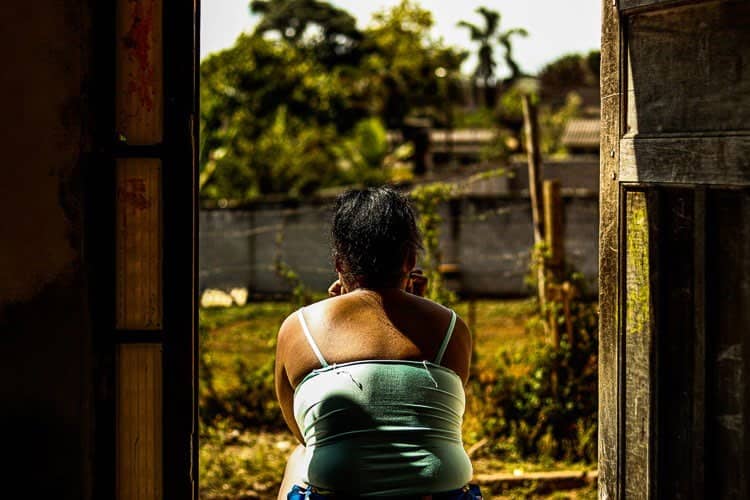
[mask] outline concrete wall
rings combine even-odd
[[[82,166],[90,144],[88,96],[93,43],[90,26],[92,4],[83,1],[43,0],[35,2],[3,2],[0,8],[0,44],[3,50],[3,69],[0,73],[0,97],[4,120],[2,138],[3,159],[0,204],[0,425],[3,432],[4,480],[3,491],[10,498],[90,498],[92,494],[92,374],[91,337],[87,300],[87,277],[83,248],[83,197]],[[20,488],[26,493],[15,496],[14,488]]]
[[[202,210],[200,216],[200,287],[226,289],[246,286],[252,294],[274,294],[288,292],[290,287],[274,273],[273,264],[277,255],[300,275],[303,282],[315,290],[324,291],[334,278],[330,254],[329,223],[331,214],[326,201],[289,206],[270,204],[254,205],[252,209]],[[441,233],[441,244],[445,262],[458,263],[462,269],[459,286],[462,293],[488,296],[514,296],[530,293],[523,280],[528,271],[530,250],[533,242],[529,199],[514,197],[471,197],[440,207],[445,220]],[[598,205],[596,196],[564,197],[566,250],[570,262],[587,277],[588,293],[595,293],[597,278]]]
[[[545,159],[543,163],[542,172],[544,180],[557,179],[561,181],[561,187],[566,191],[574,190],[578,192],[599,193],[599,155],[575,155],[561,159]],[[513,174],[508,183],[509,191],[513,193],[519,193],[528,190],[528,168],[526,162],[515,162],[510,165],[509,171]]]

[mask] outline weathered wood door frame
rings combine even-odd
[[[599,310],[600,345],[598,362],[599,373],[598,434],[599,499],[614,500],[619,498],[618,479],[620,475],[618,451],[619,407],[619,349],[617,336],[620,298],[618,249],[619,237],[619,184],[617,179],[619,172],[620,141],[622,126],[620,111],[623,99],[621,70],[623,66],[622,55],[622,29],[616,0],[602,0],[602,37],[600,75],[601,96],[600,179]]]
[[[93,498],[151,498],[180,500],[198,498],[197,241],[199,22],[199,1],[153,0],[121,0],[117,2],[95,2],[92,30],[96,41],[94,66],[97,86],[90,91],[94,105],[96,154],[92,156],[86,180],[88,214],[86,244],[91,270],[91,298],[95,361],[95,435],[93,469]],[[148,405],[150,413],[124,406],[132,399]],[[150,218],[130,214],[139,211],[153,214]]]
[[[748,318],[736,312],[746,306],[749,249],[750,133],[747,118],[747,75],[739,70],[748,56],[748,3],[731,0],[604,0],[602,4],[600,199],[599,497],[603,499],[640,498],[703,498],[710,486],[712,495],[747,496],[750,481],[740,472],[750,460],[750,437],[734,447],[734,464],[722,461],[717,443],[730,443],[733,429],[722,434],[720,419],[730,417],[746,427],[750,408],[750,392],[736,395],[735,409],[722,399],[733,390],[721,387],[727,338],[746,351],[736,355],[734,375],[750,371],[750,342],[731,336],[734,328],[718,322],[719,311],[733,310],[741,328]],[[738,221],[738,234],[725,229],[731,217]],[[730,300],[709,291],[720,288]]]

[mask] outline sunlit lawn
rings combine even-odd
[[[229,425],[201,429],[201,472],[202,498],[272,498],[278,486],[287,454],[295,445],[293,437],[288,432],[233,428]],[[204,340],[202,344],[203,354],[210,363],[214,373],[214,386],[218,393],[239,383],[234,366],[239,362],[258,367],[273,358],[276,333],[281,322],[295,308],[288,303],[264,302],[249,304],[242,307],[203,309],[200,313]],[[461,302],[454,308],[465,321],[471,319],[476,351],[475,372],[480,374],[494,365],[493,361],[504,354],[521,352],[538,333],[531,333],[525,328],[534,311],[534,302],[527,299],[511,300],[479,300],[474,305],[475,313],[470,315],[468,302]],[[532,471],[565,468],[579,468],[585,466],[567,464],[501,461],[492,457],[484,456],[474,461],[475,473],[480,474],[519,470]],[[555,498],[588,498],[591,491],[587,490],[565,494],[556,494]],[[519,490],[501,498],[534,498],[530,493]],[[511,368],[521,375],[526,368],[520,363]],[[465,428],[474,425],[471,415],[466,413]],[[474,444],[466,439],[467,448]]]

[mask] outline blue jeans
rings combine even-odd
[[[468,485],[467,487],[447,492],[438,493],[430,495],[412,495],[391,497],[389,498],[408,500],[420,500],[424,498],[435,500],[482,500],[482,496],[478,485]],[[287,496],[287,500],[328,500],[336,498],[334,495],[320,493],[312,486],[303,487],[295,485]]]

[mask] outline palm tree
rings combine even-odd
[[[484,89],[484,104],[489,107],[495,106],[496,90],[495,70],[497,65],[494,55],[494,43],[496,39],[505,49],[504,59],[512,75],[505,82],[514,82],[522,73],[519,66],[512,56],[512,45],[511,38],[516,35],[525,37],[528,33],[523,28],[515,28],[504,31],[499,31],[501,17],[500,13],[480,6],[476,11],[483,17],[484,23],[483,28],[465,21],[459,21],[458,26],[466,28],[470,31],[471,40],[479,44],[478,57],[478,63],[474,73],[475,87],[480,81]]]
[[[504,57],[505,62],[511,73],[510,77],[504,80],[504,85],[509,86],[513,84],[519,77],[523,76],[523,73],[512,55],[512,48],[511,37],[515,35],[524,37],[528,36],[528,32],[522,28],[512,28],[499,34],[498,39],[499,43],[503,46],[505,52]]]
[[[474,76],[475,88],[481,81],[484,88],[484,104],[490,108],[494,103],[494,96],[490,91],[491,85],[494,85],[494,78],[496,63],[494,56],[494,48],[492,43],[499,27],[500,15],[498,12],[490,10],[484,7],[480,7],[475,11],[483,17],[484,21],[484,26],[483,28],[466,21],[459,21],[458,26],[463,27],[469,30],[471,40],[479,44],[477,67],[474,72]]]

